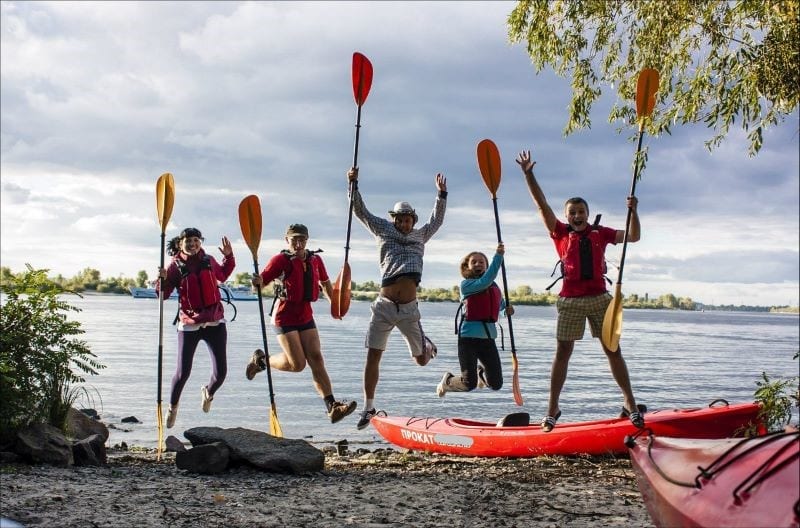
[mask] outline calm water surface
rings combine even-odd
[[[625,310],[621,343],[637,400],[650,408],[701,407],[720,397],[732,402],[752,401],[755,384],[763,371],[772,377],[797,375],[797,361],[791,360],[800,343],[797,315],[750,313]],[[514,317],[514,333],[524,405],[515,406],[510,388],[510,344],[506,334],[506,350],[501,352],[507,384],[499,391],[478,390],[467,394],[450,393],[440,400],[434,390],[445,370],[458,371],[456,340],[453,330],[456,303],[421,303],[420,308],[426,333],[437,343],[440,355],[424,368],[411,360],[399,333],[393,333],[383,357],[375,405],[393,415],[456,416],[494,422],[507,413],[526,411],[537,421],[546,410],[550,366],[555,346],[555,307],[519,306]],[[112,429],[109,443],[155,447],[157,440],[156,419],[158,336],[158,301],[120,296],[69,296],[66,300],[83,311],[69,316],[81,322],[85,341],[107,368],[86,381],[91,399],[78,405],[97,408],[105,422],[120,428]],[[197,348],[192,375],[183,392],[177,426],[165,432],[183,439],[182,431],[196,426],[240,427],[268,431],[269,396],[265,372],[248,382],[243,372],[253,350],[262,346],[257,302],[236,302],[238,314],[228,325],[228,376],[207,415],[200,408],[200,387],[208,381],[211,363],[204,342]],[[285,436],[321,444],[346,439],[352,444],[385,444],[373,429],[356,430],[357,412],[332,426],[313,387],[309,370],[298,373],[272,372],[277,412]],[[369,303],[354,301],[344,321],[330,319],[327,301],[315,303],[323,350],[336,397],[364,403],[361,388],[365,350],[363,344],[369,317]],[[598,342],[592,339],[577,342],[560,404],[565,422],[604,418],[618,414],[623,401]],[[171,323],[177,308],[177,301],[165,301],[162,402],[166,414],[177,346],[176,329]],[[280,349],[268,324],[268,346],[271,353]],[[120,424],[121,418],[134,415],[143,423],[134,425]],[[226,304],[227,318],[234,313]]]

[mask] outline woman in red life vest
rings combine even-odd
[[[458,355],[461,372],[460,377],[446,371],[436,389],[438,397],[444,397],[446,392],[468,392],[479,386],[485,386],[498,391],[503,385],[502,367],[495,340],[497,336],[496,324],[501,310],[511,315],[514,311],[511,305],[506,306],[501,290],[494,281],[503,262],[504,245],[500,242],[490,265],[485,254],[475,251],[468,254],[461,260],[460,269],[463,280],[460,285],[460,296],[463,308],[462,318],[458,325]]]
[[[334,397],[331,382],[324,363],[319,336],[313,316],[311,304],[319,298],[320,287],[324,288],[328,299],[332,298],[333,289],[323,262],[317,252],[307,251],[308,229],[302,224],[293,224],[288,227],[285,238],[289,248],[273,256],[259,275],[254,276],[253,285],[262,286],[276,280],[280,280],[282,292],[277,297],[278,306],[272,320],[282,352],[269,356],[270,368],[291,372],[301,372],[308,365],[311,370],[315,388],[324,401],[331,422],[336,423],[354,411],[357,405],[355,401],[337,401]],[[266,354],[257,349],[246,369],[246,377],[251,380],[259,372],[266,369]]]
[[[222,264],[202,249],[203,236],[197,228],[185,228],[177,238],[170,240],[167,251],[173,258],[167,269],[159,268],[159,276],[165,280],[161,298],[168,299],[174,289],[179,289],[178,347],[176,371],[173,377],[169,409],[167,417],[167,428],[171,428],[176,420],[180,396],[191,373],[194,355],[200,341],[206,341],[212,360],[212,370],[209,383],[201,387],[202,406],[203,412],[209,412],[214,395],[223,383],[227,373],[227,333],[222,302],[217,283],[226,281],[235,268],[235,260],[230,241],[223,235],[219,249],[223,256]],[[157,290],[159,290],[161,281],[157,281]]]
[[[516,160],[522,170],[532,198],[538,209],[543,222],[554,243],[564,270],[563,282],[557,305],[558,316],[557,327],[557,348],[552,367],[548,410],[541,423],[542,430],[548,432],[552,430],[561,414],[559,403],[560,394],[566,380],[568,365],[576,340],[582,339],[588,318],[593,337],[600,337],[606,310],[612,299],[603,276],[606,245],[624,242],[626,231],[600,226],[592,226],[589,222],[589,207],[585,200],[577,197],[567,200],[564,211],[567,223],[559,221],[548,203],[533,173],[535,162],[531,160],[530,151],[522,151]],[[624,400],[622,415],[627,416],[636,427],[644,427],[644,406],[637,406],[632,389],[627,366],[620,349],[609,350],[600,342],[609,363],[612,374],[621,390]],[[628,235],[628,242],[637,242],[640,238],[640,224],[636,197],[628,197],[627,206],[631,211],[630,231]]]

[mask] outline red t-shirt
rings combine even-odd
[[[317,255],[304,261],[297,258],[291,258],[287,263],[287,255],[280,253],[271,258],[260,275],[265,284],[283,275],[290,276],[299,271],[301,277],[306,264],[314,266],[313,274],[319,277],[319,282],[329,281],[329,277],[322,259]],[[294,302],[287,299],[281,299],[278,303],[277,310],[274,314],[274,325],[279,326],[298,326],[303,325],[311,321],[313,317],[311,302],[306,300]],[[298,283],[286,287],[303,288],[303,280]],[[305,298],[304,291],[291,297]],[[311,286],[318,288],[320,283]]]
[[[568,225],[557,220],[555,229],[550,235],[555,245],[557,253],[563,264],[564,274],[563,282],[560,294],[561,297],[576,297],[600,295],[607,291],[604,275],[605,271],[605,249],[608,244],[616,244],[616,229],[601,226],[593,227],[589,235],[592,247],[593,279],[581,279],[579,243],[581,234],[568,229]]]

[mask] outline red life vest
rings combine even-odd
[[[315,253],[317,252],[306,251],[307,255],[306,259],[298,264],[295,259],[292,259],[292,254],[285,250],[281,252],[284,256],[286,260],[286,270],[283,275],[282,282],[287,302],[302,302],[306,301],[313,302],[318,300],[319,296],[319,285],[320,279],[318,263],[319,258]]]
[[[471,295],[465,298],[464,302],[465,306],[464,314],[464,318],[468,321],[497,322],[501,304],[502,292],[496,283],[492,283],[489,287],[482,291]]]
[[[217,286],[218,282],[213,273],[209,256],[203,254],[200,260],[199,267],[195,272],[190,271],[186,262],[176,257],[175,262],[181,275],[179,302],[181,309],[185,312],[197,312],[221,302],[220,292]]]
[[[583,232],[577,232],[570,230],[564,250],[560,256],[563,269],[562,273],[565,280],[590,280],[600,278],[600,282],[604,281],[602,277],[606,272],[606,266],[604,256],[604,250],[600,233],[594,226],[588,226]]]

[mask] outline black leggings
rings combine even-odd
[[[212,371],[207,387],[209,394],[213,396],[223,383],[227,373],[227,361],[226,354],[227,332],[225,323],[221,323],[215,326],[206,326],[194,331],[178,331],[178,351],[176,371],[172,379],[172,386],[170,404],[177,405],[184,387],[190,376],[195,352],[200,341],[206,341],[212,361]]]
[[[480,361],[484,368],[486,380],[489,387],[494,390],[499,390],[503,384],[502,367],[495,339],[458,337],[458,352],[460,367],[462,372],[461,379],[469,392],[477,386],[477,362]]]

